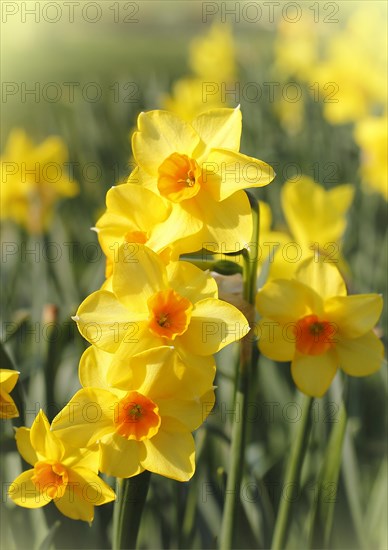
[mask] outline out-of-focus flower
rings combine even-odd
[[[195,446],[191,432],[199,427],[210,412],[214,404],[214,393],[211,385],[204,394],[198,394],[198,386],[176,354],[169,346],[138,354],[128,366],[128,361],[117,361],[116,357],[91,347],[88,356],[80,366],[80,381],[92,385],[79,391],[53,421],[54,434],[59,433],[62,438],[79,446],[90,446],[99,441],[101,451],[100,470],[106,474],[123,478],[131,477],[147,470],[180,481],[186,481],[192,477],[195,469]],[[84,412],[91,403],[99,409],[98,421],[88,422]]]
[[[382,363],[384,349],[381,342],[372,330],[379,318],[383,304],[381,296],[374,294],[347,296],[345,284],[337,268],[332,264],[314,261],[310,258],[298,269],[294,280],[279,279],[269,282],[257,293],[256,306],[262,318],[259,323],[259,348],[264,355],[276,361],[292,361],[291,372],[294,382],[301,391],[311,396],[320,397],[325,394],[339,368],[351,376],[364,376],[372,374],[378,370]]]
[[[194,356],[200,356],[204,369],[213,367],[212,355],[230,343],[239,340],[249,329],[246,318],[234,306],[217,299],[217,285],[213,278],[207,273],[187,262],[173,262],[166,266],[157,254],[147,247],[139,244],[135,252],[131,246],[123,245],[119,248],[118,261],[114,264],[112,280],[112,291],[100,290],[89,295],[80,306],[75,317],[80,332],[88,341],[100,348],[111,353],[117,352],[117,357],[129,357],[140,352],[166,345],[175,347],[183,361],[196,367],[199,359]]]
[[[205,247],[213,251],[224,250],[234,251],[249,242],[252,234],[252,219],[249,201],[243,189],[247,187],[261,187],[271,182],[274,176],[272,168],[266,163],[239,153],[241,130],[241,114],[239,109],[216,109],[199,116],[189,123],[166,111],[153,111],[139,114],[137,131],[132,138],[132,148],[134,157],[139,168],[131,174],[127,183],[137,182],[163,197],[171,207],[171,213],[164,225],[165,234],[160,243],[161,248],[170,243],[172,234],[190,237],[187,242],[182,241],[182,252],[194,252]]]
[[[2,219],[11,219],[26,227],[28,231],[34,234],[40,233],[47,228],[51,220],[55,203],[61,197],[74,197],[79,191],[78,184],[68,176],[64,165],[68,158],[67,148],[60,137],[51,136],[38,145],[34,145],[23,130],[16,129],[11,132],[4,152],[1,158],[1,210],[0,215]]]
[[[78,449],[67,445],[52,432],[46,416],[40,411],[31,428],[19,428],[16,432],[16,441],[19,452],[22,456],[33,468],[26,471],[17,477],[10,486],[8,492],[10,497],[17,505],[28,508],[38,508],[47,504],[52,500],[61,513],[70,518],[91,522],[94,516],[94,506],[101,505],[115,499],[115,495],[112,489],[97,476],[98,468],[99,452],[94,450]]]
[[[0,369],[0,418],[5,419],[14,418],[19,416],[19,413],[15,404],[13,400],[9,394],[12,390],[16,384],[20,373],[16,371],[8,369]]]
[[[388,119],[386,115],[379,117],[368,117],[362,120],[357,123],[354,132],[355,140],[361,149],[361,164],[360,171],[363,182],[367,190],[373,190],[381,193],[388,201],[388,163],[387,159],[388,141]]]
[[[236,74],[236,66],[235,59],[236,55],[234,42],[231,27],[225,24],[213,24],[207,35],[194,38],[190,46],[190,51],[189,64],[195,75],[204,81],[219,82],[224,81],[229,81],[235,78]]]
[[[226,91],[230,83],[235,80],[236,76],[235,47],[231,28],[227,25],[214,24],[207,35],[194,38],[190,47],[189,65],[194,74],[178,80],[173,84],[171,96],[166,96],[161,103],[164,108],[175,113],[183,119],[188,121],[211,109],[223,107],[230,104],[229,97]]]

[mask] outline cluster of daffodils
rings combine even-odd
[[[154,111],[140,114],[131,145],[137,167],[125,183],[108,191],[106,212],[96,224],[99,240],[107,258],[106,280],[101,289],[88,296],[80,306],[74,318],[81,333],[91,344],[81,358],[79,369],[80,389],[49,425],[43,413],[39,414],[31,429],[19,428],[15,435],[20,454],[34,467],[15,479],[9,490],[10,497],[20,506],[39,507],[52,500],[61,512],[75,519],[91,521],[94,507],[114,499],[113,491],[98,477],[98,471],[120,478],[129,478],[146,470],[180,481],[191,479],[195,469],[195,447],[192,433],[203,423],[214,404],[215,353],[249,333],[248,321],[236,307],[219,299],[217,285],[211,275],[179,257],[209,247],[217,250],[226,245],[235,251],[251,241],[252,221],[249,200],[243,188],[267,185],[274,177],[273,169],[265,163],[240,153],[241,115],[239,109],[218,109],[202,114],[189,123],[166,111]]]

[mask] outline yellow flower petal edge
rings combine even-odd
[[[19,413],[14,401],[9,394],[15,386],[18,380],[20,372],[8,369],[0,369],[0,419],[8,419],[18,417]]]

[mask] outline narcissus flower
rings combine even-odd
[[[217,284],[211,276],[188,262],[173,262],[166,266],[157,254],[147,247],[139,244],[136,250],[125,244],[119,248],[118,262],[113,265],[112,291],[102,290],[92,293],[80,306],[75,317],[80,332],[89,342],[110,353],[117,352],[120,357],[127,357],[146,350],[166,345],[174,346],[184,361],[189,361],[189,356],[196,363],[194,356],[211,356],[228,344],[238,340],[248,332],[249,328],[246,318],[234,306],[217,299]],[[213,365],[211,357],[206,361],[205,357],[201,360],[205,369],[208,362]]]
[[[40,411],[31,428],[19,428],[16,432],[16,441],[19,452],[22,456],[33,468],[24,472],[16,478],[10,486],[8,492],[9,496],[17,505],[28,508],[39,508],[53,501],[61,513],[70,518],[91,522],[94,516],[94,506],[101,505],[115,499],[115,492],[97,476],[98,469],[99,453],[95,450],[78,449],[68,446],[51,431],[48,421],[44,413]]]
[[[192,70],[197,77],[201,78],[205,81],[228,82],[236,77],[236,63],[235,59],[236,55],[234,41],[231,27],[224,23],[222,24],[213,24],[208,33],[204,36],[195,37],[190,45],[190,56],[189,63]]]
[[[166,346],[137,355],[132,361],[119,361],[116,357],[95,348],[89,348],[91,351],[80,367],[80,380],[89,387],[79,390],[53,422],[54,433],[58,433],[65,440],[80,446],[89,446],[99,441],[101,451],[100,470],[106,474],[122,478],[132,477],[146,470],[181,481],[189,480],[195,471],[195,446],[191,432],[200,426],[212,409],[214,402],[214,393],[211,385],[204,394],[198,394],[199,385],[190,376],[185,366],[179,359],[173,349]]]
[[[15,404],[13,400],[9,395],[12,390],[16,384],[19,376],[19,372],[13,370],[5,369],[0,369],[0,418],[3,419],[14,418],[19,416],[19,413]]]
[[[99,218],[96,224],[99,242],[103,251],[107,258],[106,278],[113,273],[113,264],[117,259],[119,246],[125,242],[132,243],[135,248],[137,244],[146,244],[150,248],[161,255],[167,264],[171,256],[172,246],[160,248],[161,234],[165,243],[165,232],[163,228],[163,222],[168,218],[170,209],[162,198],[149,190],[137,185],[125,184],[113,187],[108,192],[106,198],[107,211]],[[171,238],[171,244],[179,239],[179,235],[173,234]]]
[[[291,373],[295,383],[301,391],[311,396],[320,397],[326,393],[339,367],[350,376],[364,376],[372,374],[380,368],[383,357],[383,345],[372,330],[379,318],[382,308],[382,297],[375,294],[347,296],[345,284],[338,270],[333,264],[306,260],[296,273],[296,278],[291,280],[281,279],[269,282],[258,292],[256,302],[258,311],[262,317],[259,324],[259,348],[264,355],[276,361],[291,361]]]
[[[59,137],[51,136],[37,146],[29,139],[24,131],[20,129],[15,129],[10,134],[4,153],[1,158],[1,219],[11,219],[23,225],[32,233],[36,234],[47,228],[52,218],[54,203],[61,197],[71,197],[77,194],[79,190],[77,183],[68,177],[64,164],[68,158],[67,148],[64,143]]]
[[[161,241],[160,246],[167,245],[173,233],[183,237],[191,235],[183,251],[192,252],[211,245],[211,250],[236,251],[250,241],[252,233],[252,217],[248,199],[243,189],[247,187],[258,187],[266,185],[274,178],[272,167],[263,162],[239,153],[241,130],[241,114],[239,109],[214,109],[197,117],[189,124],[174,114],[166,111],[152,111],[140,114],[138,118],[138,131],[132,135],[132,151],[138,167],[129,178],[128,183],[136,182],[160,195],[170,204],[172,211],[165,228],[165,239]]]

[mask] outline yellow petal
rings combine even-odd
[[[136,320],[131,320],[127,308],[121,304],[112,292],[102,290],[94,292],[83,301],[78,310],[75,318],[79,330],[83,337],[91,343],[104,350],[112,353],[116,350],[126,334],[131,330],[136,331],[137,327]]]
[[[173,243],[174,247],[177,246],[180,254],[185,253],[194,252],[201,248],[201,240],[197,238],[203,226],[203,221],[188,211],[179,204],[171,203],[171,211],[169,217],[162,223],[154,227],[152,237],[148,243],[150,247],[156,250],[156,245],[159,250]]]
[[[299,282],[294,280],[278,279],[267,283],[257,294],[256,299],[256,306],[261,316],[267,317],[282,324],[294,322],[303,317],[312,313],[321,314],[323,306],[322,301],[318,295],[308,286]]]
[[[221,202],[217,202],[206,192],[200,192],[196,198],[196,202],[187,206],[188,210],[195,212],[198,217],[203,220],[203,228],[200,234],[199,249],[204,248],[213,252],[219,252],[224,254],[238,251],[242,249],[251,241],[253,228],[252,223],[252,214],[248,198],[244,191],[239,191]]]
[[[230,151],[222,149],[212,149],[206,160],[203,164],[203,185],[216,201],[223,201],[232,195],[237,191],[247,188],[267,186],[274,178],[275,174],[271,166],[264,162],[237,152]]]
[[[249,330],[248,322],[244,315],[235,307],[226,302],[209,298],[196,303],[192,313],[191,321],[186,332],[177,338],[180,347],[184,347],[189,353],[200,355],[212,355],[230,343],[240,340]]]
[[[116,357],[121,361],[125,361],[132,356],[143,352],[149,349],[157,348],[166,344],[165,339],[157,336],[152,333],[149,328],[149,321],[141,321],[143,322],[131,323],[127,323],[130,327],[120,344],[115,354]]]
[[[208,148],[217,148],[219,147],[239,151],[242,126],[242,118],[240,109],[238,107],[234,109],[224,108],[210,110],[200,115],[193,120],[191,124],[194,129]]]
[[[65,454],[62,460],[62,464],[68,468],[72,469],[75,468],[85,468],[90,471],[97,473],[99,465],[99,451],[98,444],[94,444],[91,448],[76,448],[73,446],[67,446],[65,450]]]
[[[0,419],[9,419],[18,417],[19,413],[14,401],[9,394],[5,392],[1,387],[0,390]]]
[[[113,291],[122,304],[126,306],[129,311],[138,313],[138,320],[148,318],[148,313],[147,301],[152,295],[161,290],[167,288],[166,267],[158,255],[148,247],[143,245],[137,245],[136,250],[124,244],[120,247],[118,257],[118,263],[114,264],[113,272],[112,285]]]
[[[142,442],[132,440],[128,440],[116,433],[112,438],[105,440],[100,443],[101,454],[100,465],[100,470],[104,473],[111,476],[122,478],[127,478],[141,473],[144,469],[140,462],[141,458],[145,456],[145,450]]]
[[[17,447],[19,452],[26,462],[34,466],[39,459],[37,455],[36,451],[32,445],[30,435],[30,428],[21,427],[16,430],[15,436]]]
[[[178,262],[171,262],[167,267],[167,273],[170,285],[176,292],[190,300],[193,303],[206,298],[218,298],[218,287],[216,281],[207,271],[203,271],[189,262],[183,261]]]
[[[95,346],[91,346],[85,350],[85,351],[81,357],[79,367],[79,376],[80,382],[83,387],[93,387],[105,389],[111,388],[107,381],[108,370],[112,360],[113,355],[102,350]]]
[[[291,361],[295,354],[295,338],[293,331],[294,322],[282,323],[269,318],[262,318],[257,326],[257,336],[259,339],[258,343],[261,353],[273,360],[278,361]]]
[[[326,299],[336,296],[346,296],[347,294],[345,283],[337,267],[332,263],[322,261],[316,261],[316,258],[310,258],[303,262],[298,269],[295,276],[297,280],[312,288],[321,298]]]
[[[85,468],[68,469],[69,477],[69,482],[64,494],[61,498],[55,499],[54,502],[61,513],[75,520],[81,520],[91,522],[94,516],[94,506],[101,505],[111,501],[115,499],[115,493],[97,474]]]
[[[330,298],[325,302],[325,314],[330,321],[335,324],[336,332],[342,337],[347,338],[357,338],[370,331],[376,324],[381,314],[383,306],[383,301],[381,296],[376,294],[366,294],[362,295],[341,296]]]
[[[34,448],[40,460],[45,459],[54,460],[60,462],[65,452],[63,444],[50,429],[50,425],[43,411],[40,410],[32,425],[30,432],[30,438],[32,447]]]
[[[63,409],[58,414],[54,419],[52,423],[53,434],[57,435],[67,444],[80,448],[92,445],[104,435],[114,430],[114,416],[115,406],[119,399],[115,394],[103,389],[91,388],[85,388],[77,392]]]
[[[341,339],[336,345],[335,349],[338,356],[340,367],[348,374],[352,376],[365,376],[370,375],[379,370],[382,365],[384,354],[384,347],[382,343],[374,333],[371,331],[358,338],[350,340]]]
[[[184,121],[174,114],[166,111],[158,110],[140,113],[138,120],[138,131],[133,134],[132,141],[132,149],[136,163],[151,175],[157,175],[158,168],[166,158],[175,152],[188,155],[190,157],[195,149],[200,144],[200,138],[190,124]]]
[[[314,356],[297,354],[294,359],[291,365],[291,372],[293,379],[299,390],[308,395],[314,397],[322,397],[327,391],[337,371],[338,362],[334,353],[329,352],[324,354]]]
[[[345,215],[350,207],[354,198],[355,191],[355,187],[351,184],[342,184],[344,185],[339,185],[328,191],[330,197],[331,205],[334,204],[336,209],[339,214]]]
[[[41,494],[32,481],[35,472],[33,468],[24,472],[14,480],[8,489],[8,496],[19,506],[27,508],[38,508],[44,506],[52,500],[43,492]]]
[[[215,399],[214,390],[209,390],[202,398],[200,401],[176,399],[163,399],[159,398],[158,402],[159,412],[163,419],[166,417],[174,418],[184,424],[190,432],[195,430],[205,421],[206,417],[210,412],[214,405]]]
[[[180,481],[187,481],[193,476],[195,469],[195,447],[192,435],[181,425],[175,419],[165,418],[158,432],[153,438],[144,441],[144,445],[146,449],[146,457],[141,461],[143,468],[152,472]]]
[[[9,369],[0,369],[0,383],[1,387],[6,393],[10,393],[16,384],[20,373],[16,371]]]
[[[186,392],[186,387],[190,390],[195,398],[199,398],[204,395],[213,384],[216,370],[216,365],[213,355],[207,356],[202,356],[188,352],[183,346],[178,346],[177,350],[176,350],[185,367],[184,379],[188,382],[184,384]],[[181,389],[181,394],[183,397],[183,393]]]

